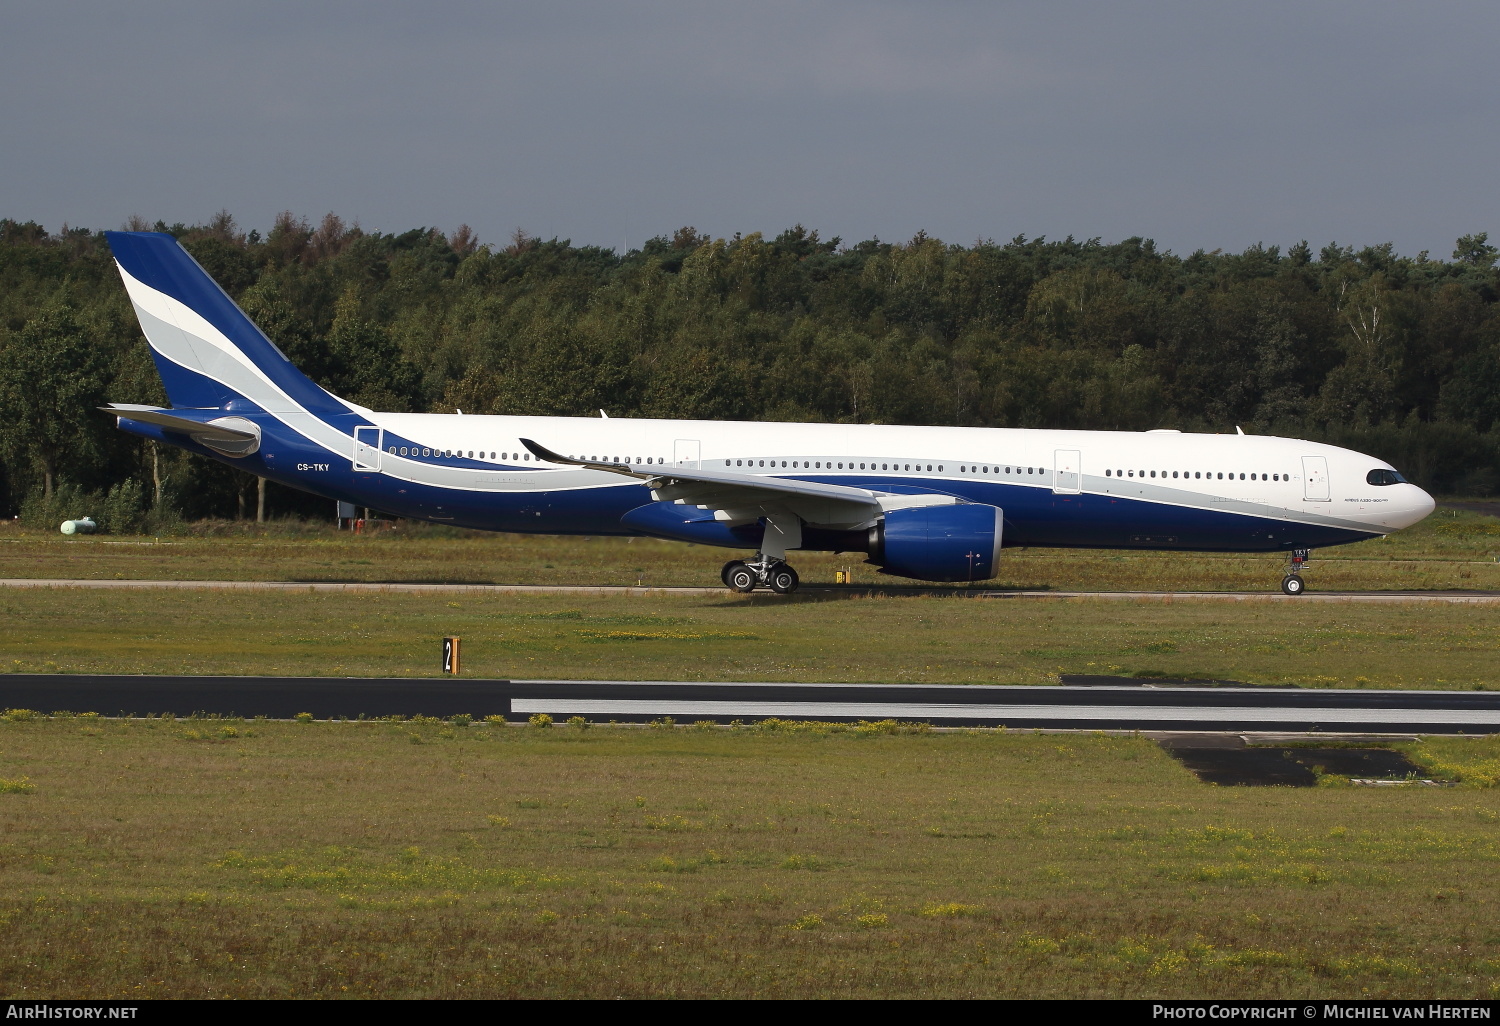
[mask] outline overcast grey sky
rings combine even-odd
[[[132,214],[196,223],[227,207],[245,227],[266,227],[282,208],[316,219],[330,209],[380,231],[470,223],[485,241],[502,241],[514,228],[617,248],[690,223],[717,236],[803,224],[846,239],[906,239],[919,229],[954,242],[1015,236],[1152,237],[1177,252],[1265,244],[1394,242],[1402,252],[1447,255],[1457,234],[1500,228],[1496,65],[1500,4],[1485,2],[888,3],[385,2],[0,2],[0,216],[112,228]]]

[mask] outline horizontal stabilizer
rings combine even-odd
[[[174,431],[191,435],[228,441],[244,441],[259,438],[259,432],[251,427],[230,426],[219,423],[203,422],[175,415],[171,412],[158,407],[126,404],[111,404],[99,409],[122,418],[155,425]],[[232,418],[246,423],[240,418]]]
[[[123,420],[145,423],[190,436],[193,440],[225,455],[244,456],[254,453],[259,447],[261,434],[259,426],[242,417],[220,417],[206,422],[191,419],[159,407],[128,404],[111,404],[100,409]]]

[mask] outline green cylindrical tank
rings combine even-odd
[[[90,534],[97,532],[97,524],[89,516],[78,519],[64,521],[59,528],[63,535]]]

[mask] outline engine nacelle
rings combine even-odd
[[[1003,529],[1003,510],[992,505],[963,503],[955,505],[931,506],[892,510],[885,514],[881,523],[870,531],[869,562],[881,567],[881,573],[934,582],[979,581],[997,576]]]

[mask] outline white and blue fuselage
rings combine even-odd
[[[949,557],[967,560],[967,580],[992,578],[1001,545],[1252,552],[1310,549],[1367,539],[1412,525],[1432,511],[1433,499],[1380,460],[1335,446],[1287,438],[1246,435],[663,420],[380,413],[340,400],[300,374],[169,235],[110,232],[112,248],[173,405],[171,409],[114,407],[122,429],[198,452],[292,487],[402,516],[486,530],[564,534],[645,534],[784,554],[787,548],[861,550],[890,572],[938,580],[965,579]],[[905,557],[884,559],[887,532],[904,546]],[[991,519],[964,506],[994,510]]]

